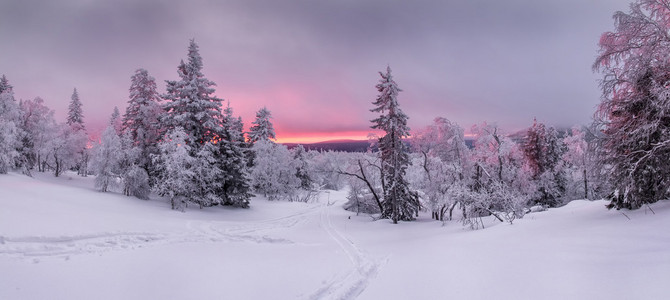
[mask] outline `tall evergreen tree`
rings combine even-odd
[[[203,64],[196,42],[191,39],[188,51],[188,62],[181,61],[178,68],[179,81],[167,81],[167,92],[163,97],[166,101],[164,108],[166,112],[163,121],[170,129],[178,127],[182,127],[187,135],[187,142],[192,143],[193,151],[197,152],[198,148],[206,143],[217,139],[220,132],[222,116],[221,109],[221,99],[214,96],[215,89],[213,88],[216,84],[205,77],[202,72]]]
[[[9,82],[5,75],[2,75],[1,79],[0,77],[0,93],[2,93],[6,91],[10,91],[14,88],[13,87]]]
[[[0,81],[0,174],[7,173],[9,169],[15,168],[16,166],[20,165],[22,140],[23,132],[20,126],[21,111],[14,97],[12,86],[8,82],[4,74]]]
[[[420,205],[416,193],[410,190],[405,177],[406,170],[409,164],[408,147],[402,140],[410,135],[410,130],[407,124],[407,117],[399,107],[397,99],[398,94],[401,90],[393,79],[391,73],[391,68],[387,67],[386,73],[379,72],[382,79],[376,86],[379,94],[373,103],[376,107],[370,111],[380,113],[379,117],[373,120],[373,129],[382,129],[386,134],[379,139],[379,148],[381,153],[384,193],[382,217],[389,218],[396,224],[399,220],[413,220],[418,212]]]
[[[84,129],[83,120],[83,115],[82,102],[80,101],[78,93],[76,88],[75,88],[71,97],[70,103],[68,107],[68,114],[66,123],[72,127],[77,130]]]
[[[243,133],[243,125],[240,118],[234,118],[232,109],[229,104],[224,111],[223,127],[221,140],[218,144],[220,153],[220,168],[223,170],[224,178],[220,193],[222,204],[240,207],[248,207],[249,201],[252,195],[250,192],[251,186],[251,180],[248,173],[247,166],[247,160],[245,152],[245,143]]]
[[[129,89],[129,96],[128,105],[124,114],[122,122],[122,130],[132,141],[133,146],[138,148],[140,152],[135,163],[140,167],[144,169],[149,176],[151,185],[154,185],[157,177],[157,171],[151,160],[151,155],[158,155],[158,150],[157,145],[163,133],[163,129],[159,120],[163,110],[160,103],[160,97],[157,91],[157,86],[154,78],[144,69],[137,69],[131,77],[131,85]],[[134,172],[138,174],[141,172]]]
[[[270,120],[272,117],[271,113],[266,107],[262,107],[256,114],[256,119],[252,123],[248,136],[249,143],[253,144],[254,143],[260,140],[267,140],[267,141],[276,139],[276,137],[272,122]]]
[[[82,102],[80,101],[77,89],[75,88],[71,97],[71,100],[68,109],[68,114],[66,123],[69,126],[67,135],[78,136],[71,141],[75,144],[70,145],[72,150],[75,151],[75,163],[74,167],[80,175],[86,176],[89,158],[89,155],[86,147],[88,142],[85,128],[83,120],[83,115]]]
[[[121,134],[122,128],[122,121],[121,116],[119,110],[117,106],[115,106],[112,114],[110,118],[110,125],[115,129],[117,134]]]
[[[135,144],[140,148],[145,149],[155,145],[159,139],[161,134],[160,130],[159,117],[162,112],[162,108],[160,104],[160,97],[157,91],[157,86],[154,78],[144,69],[137,69],[131,79],[131,85],[129,89],[129,98],[127,107],[123,117],[123,128],[124,132],[129,132]]]

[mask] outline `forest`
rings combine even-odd
[[[203,59],[194,40],[189,42],[186,58],[177,65],[178,80],[166,80],[165,92],[158,91],[156,80],[146,69],[137,69],[131,77],[127,105],[123,111],[115,108],[99,140],[91,139],[84,122],[85,114],[77,89],[73,90],[66,121],[54,120],[54,113],[41,98],[15,100],[11,81],[3,75],[0,81],[0,174],[14,170],[29,176],[35,172],[49,172],[58,177],[66,171],[74,171],[81,176],[95,176],[95,187],[102,192],[113,191],[146,200],[153,193],[168,200],[172,209],[183,210],[190,204],[201,208],[220,205],[247,208],[253,195],[291,202],[311,202],[321,190],[350,187],[346,209],[394,222],[413,220],[422,212],[439,221],[458,219],[474,229],[482,226],[481,217],[488,216],[510,223],[529,212],[562,206],[575,199],[609,199],[608,208],[634,209],[668,198],[670,173],[666,163],[670,157],[670,63],[666,58],[670,45],[670,10],[663,1],[641,0],[632,5],[629,13],[615,13],[615,31],[602,34],[593,70],[602,74],[602,97],[591,124],[579,125],[570,129],[556,128],[535,120],[528,120],[529,127],[521,134],[506,132],[494,124],[483,122],[466,129],[450,121],[448,111],[423,128],[411,130],[407,125],[408,116],[401,110],[402,90],[395,81],[390,67],[379,73],[378,94],[368,107],[360,107],[377,115],[370,127],[384,134],[370,137],[370,149],[363,153],[306,150],[302,145],[291,149],[277,143],[271,112],[265,107],[259,109],[247,132],[242,119],[234,114],[232,104],[216,97],[215,83],[203,75]]]

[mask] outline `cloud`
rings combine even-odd
[[[513,130],[529,126],[533,118],[558,126],[587,123],[598,101],[597,75],[589,67],[596,54],[598,37],[604,31],[613,29],[611,17],[615,10],[627,10],[628,0],[474,1],[353,1],[206,1],[102,1],[86,0],[52,1],[25,0],[0,2],[0,72],[8,76],[20,98],[42,96],[62,119],[73,87],[80,90],[87,122],[100,122],[107,119],[114,106],[125,107],[130,77],[137,68],[146,68],[159,82],[159,88],[164,89],[163,80],[177,79],[176,66],[185,55],[188,40],[193,37],[200,46],[206,76],[218,84],[217,95],[229,100],[237,113],[249,124],[258,108],[266,105],[273,111],[276,127],[289,133],[322,131],[326,132],[367,130],[374,115],[368,111],[376,94],[377,72],[391,64],[398,84],[405,90],[400,96],[401,106],[410,117],[410,127],[424,127],[436,116],[444,116],[466,127],[485,120]]]

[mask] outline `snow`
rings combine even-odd
[[[664,299],[667,295],[666,281],[670,276],[670,226],[670,203],[666,200],[636,211],[606,211],[604,201],[574,201],[564,207],[530,214],[511,225],[484,217],[485,229],[473,231],[455,221],[444,224],[421,217],[417,221],[394,224],[342,210],[347,190],[322,192],[319,201],[312,203],[284,202],[253,198],[249,209],[213,207],[202,209],[191,207],[184,212],[169,209],[169,203],[163,200],[146,201],[113,193],[103,193],[93,190],[93,177],[84,178],[68,173],[59,178],[39,173],[33,178],[12,173],[0,176],[0,299],[438,299],[442,298],[469,299]]]

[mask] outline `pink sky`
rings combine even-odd
[[[589,123],[600,97],[599,76],[590,71],[600,34],[613,28],[612,14],[617,10],[627,10],[629,0],[615,0],[407,1],[368,0],[364,1],[213,1],[197,0],[181,3],[154,0],[138,1],[25,0],[0,2],[0,74],[5,74],[14,86],[17,99],[42,97],[63,121],[72,90],[76,87],[82,100],[86,124],[91,131],[101,130],[116,105],[123,111],[126,105],[131,76],[137,68],[145,68],[156,78],[160,92],[164,92],[164,80],[177,80],[176,65],[186,56],[189,39],[194,38],[200,47],[206,77],[218,84],[216,95],[228,101],[247,126],[252,122],[256,111],[264,106],[271,110],[279,141],[312,141],[335,138],[365,138],[374,115],[369,111],[376,96],[377,72],[391,66],[397,83],[404,90],[399,97],[400,106],[409,117],[409,127],[416,129],[429,125],[436,116],[446,117],[466,128],[484,121],[497,124],[510,132],[530,127],[534,118],[553,126],[566,127]]]

